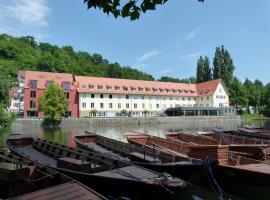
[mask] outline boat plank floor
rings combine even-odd
[[[53,200],[51,199],[66,200],[76,199],[85,200],[96,200],[101,199],[96,195],[90,191],[89,191],[85,188],[81,187],[78,183],[73,182],[67,183],[52,187],[35,192],[19,196],[10,199],[17,200],[29,200],[34,199]]]
[[[108,177],[113,177],[127,179],[147,179],[151,178],[158,177],[157,174],[151,171],[143,169],[139,167],[133,166],[127,166],[129,167],[124,167],[107,171],[97,173],[93,174],[96,175]]]
[[[51,158],[50,157],[45,155],[41,153],[35,149],[31,147],[17,147],[16,150],[23,155],[39,162],[40,163],[52,166],[56,166],[57,162],[55,159]]]
[[[233,166],[236,168],[246,169],[252,171],[257,172],[259,171],[263,173],[267,173],[268,175],[269,171],[269,164],[265,164],[261,163],[262,164],[249,164],[245,165]]]
[[[95,143],[93,142],[89,143],[86,143],[86,144],[90,149],[94,149],[96,151],[102,153],[112,153],[112,152],[102,147],[101,147]]]

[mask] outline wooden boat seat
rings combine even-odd
[[[62,168],[71,169],[69,170],[85,172],[89,173],[94,173],[106,170],[103,166],[96,163],[92,163],[82,160],[72,158],[68,157],[62,157],[57,159],[57,167]]]
[[[131,152],[129,155],[131,161],[137,162],[141,162],[156,163],[161,163],[161,161],[157,158],[155,158],[151,156],[147,155],[137,152]]]

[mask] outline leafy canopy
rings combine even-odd
[[[39,97],[38,105],[39,111],[43,111],[45,115],[45,119],[54,123],[58,123],[61,121],[62,117],[64,114],[68,109],[68,104],[69,106],[68,100],[65,95],[63,89],[58,86],[57,84],[53,83],[51,83],[48,88],[44,91],[44,94]]]
[[[94,9],[98,8],[103,11],[103,13],[107,14],[107,15],[111,14],[116,18],[120,16],[124,18],[128,17],[131,20],[136,20],[140,18],[141,13],[145,13],[150,10],[156,10],[157,5],[163,5],[169,0],[133,0],[125,1],[124,5],[119,4],[125,0],[119,1],[121,0],[84,0],[84,3],[87,4],[88,9],[94,8]],[[205,0],[198,0],[198,2],[202,2]]]

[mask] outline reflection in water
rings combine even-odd
[[[0,150],[3,150],[7,148],[6,141],[6,139],[11,132],[11,129],[0,129]]]

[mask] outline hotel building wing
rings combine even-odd
[[[229,107],[229,101],[228,92],[223,82],[219,79],[197,84],[189,84],[164,82],[148,81],[110,78],[75,76],[75,80],[77,87],[79,110],[79,117],[91,117],[95,116],[100,117],[109,117],[120,116],[124,109],[129,116],[135,116],[135,117],[147,115],[154,116],[164,113],[168,108],[183,107]]]

